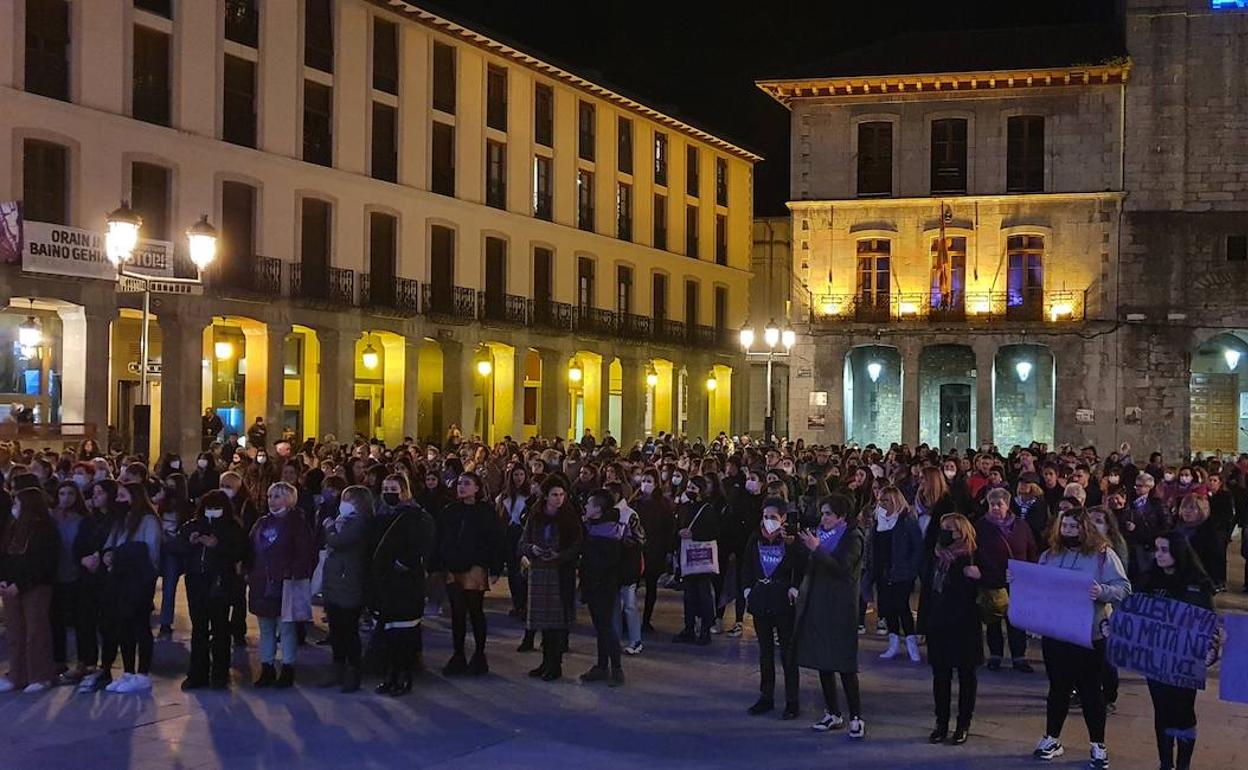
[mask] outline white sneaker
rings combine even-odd
[[[877,619],[876,624],[876,635],[883,636],[887,634],[887,623],[882,619]]]
[[[643,650],[643,645],[641,641],[639,641],[623,648],[623,652],[629,655],[639,655]]]
[[[93,672],[83,677],[78,684],[76,691],[79,694],[87,694],[93,692],[96,688],[96,684],[101,676],[101,672]]]
[[[842,728],[844,725],[844,720],[841,716],[829,713],[825,710],[823,717],[818,721],[812,725],[812,730],[818,732],[825,732]]]
[[[917,663],[921,661],[921,657],[917,637],[913,635],[905,637],[905,644],[908,655],[911,661]]]
[[[34,682],[29,684],[23,689],[23,693],[28,694],[36,694],[48,689],[50,685],[50,682],[44,681]]]
[[[1090,743],[1090,758],[1088,766],[1090,770],[1108,770],[1109,766],[1107,747],[1101,743]]]
[[[890,660],[895,658],[900,652],[900,637],[895,634],[890,634],[889,639],[888,648],[878,657],[883,660]]]
[[[7,677],[0,677],[0,693],[5,693],[13,691],[15,687],[14,683]]]
[[[731,628],[727,631],[726,635],[729,637],[740,637],[743,632],[743,628],[741,623],[738,622],[733,624]]]
[[[1033,752],[1033,758],[1044,761],[1050,761],[1064,754],[1064,748],[1058,739],[1046,735],[1041,738]]]
[[[134,674],[128,673],[123,673],[120,677],[114,680],[105,687],[105,691],[115,693],[128,692],[124,687],[128,686],[129,681],[133,678]]]
[[[709,632],[716,635],[723,633],[722,621],[716,620],[712,625]]]
[[[850,719],[849,724],[848,738],[854,740],[864,740],[866,733],[865,722],[859,718],[855,717]]]
[[[153,687],[149,676],[144,674],[131,674],[128,679],[125,679],[116,691],[120,693],[134,693],[150,691]]]

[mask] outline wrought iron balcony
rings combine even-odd
[[[325,303],[340,306],[351,306],[355,304],[355,272],[349,269],[331,267],[327,269],[318,265],[304,264],[300,263],[294,266],[290,273],[290,298],[317,303]]]
[[[478,298],[480,313],[480,321],[514,325],[525,325],[528,321],[528,302],[525,297],[515,295],[483,291],[479,291]]]
[[[471,321],[477,319],[477,292],[473,289],[465,287],[438,285],[426,283],[421,286],[422,296],[422,310],[424,314],[457,321]]]
[[[676,345],[683,345],[687,343],[686,325],[682,322],[670,319],[660,319],[655,322],[657,326],[654,339],[659,342]]]
[[[529,300],[529,313],[530,323],[535,326],[550,330],[571,332],[573,328],[573,308],[570,304],[546,299]]]
[[[362,273],[360,277],[360,305],[379,311],[396,313],[404,317],[419,314],[420,286],[418,280],[400,277],[390,277],[383,281],[373,281],[373,276],[368,273]]]
[[[279,298],[282,294],[282,281],[283,261],[277,258],[255,255],[220,260],[210,267],[207,276],[209,286],[219,293],[235,295],[253,295],[268,298]]]
[[[576,328],[579,333],[597,336],[613,336],[618,328],[616,312],[608,310],[583,306],[577,308],[576,321]]]
[[[618,333],[623,338],[636,341],[647,341],[653,337],[655,327],[652,318],[631,313],[621,313],[618,319]]]
[[[933,323],[1043,322],[1066,323],[1085,320],[1086,290],[1064,290],[1044,291],[1036,290],[1009,292],[952,292],[944,299],[936,292],[869,296],[825,294],[813,298],[812,321],[826,323],[878,323],[919,321]]]

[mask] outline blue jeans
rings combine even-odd
[[[641,615],[637,605],[637,584],[627,584],[620,588],[619,593],[618,606],[613,618],[613,625],[617,637],[622,640],[626,640],[632,645],[639,644],[641,640]],[[627,622],[628,635],[622,633],[622,620]]]
[[[162,548],[160,556],[162,581],[162,598],[160,614],[160,627],[172,627],[175,613],[175,604],[179,577],[185,572],[182,557],[168,549]]]
[[[297,636],[296,623],[280,621],[276,618],[258,617],[257,621],[260,629],[260,660],[262,664],[273,664],[276,658],[277,646],[279,636],[281,643],[282,661],[284,665],[294,665],[297,661],[298,640]]]

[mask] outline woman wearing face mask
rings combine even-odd
[[[164,477],[158,492],[153,499],[162,528],[161,576],[162,596],[160,619],[160,640],[171,641],[178,581],[184,570],[183,551],[173,546],[178,530],[193,516],[194,508],[187,494],[187,478],[179,472],[172,472]]]
[[[967,740],[977,695],[977,668],[983,661],[983,640],[977,599],[980,570],[975,564],[976,533],[969,520],[960,514],[950,513],[940,518],[927,603],[930,609],[927,630],[928,658],[933,671],[933,688],[936,716],[935,728],[929,736],[929,742],[959,745]],[[948,734],[951,706],[953,669],[958,673],[959,690],[957,720],[953,735]]]
[[[1188,494],[1177,502],[1178,519],[1175,530],[1187,540],[1203,566],[1208,561],[1217,560],[1220,545],[1215,523],[1210,518],[1210,506],[1206,496],[1198,494]]]
[[[76,482],[62,482],[57,488],[57,506],[50,512],[59,532],[58,562],[52,596],[51,624],[53,656],[58,674],[57,685],[77,685],[86,673],[88,667],[94,667],[97,657],[95,610],[84,596],[83,570],[79,560],[92,550],[98,536],[95,531],[97,521],[92,518]],[[67,630],[74,628],[77,651],[77,666],[71,670],[67,668]]]
[[[318,510],[319,543],[326,551],[321,588],[329,634],[328,638],[332,651],[332,666],[330,674],[319,684],[323,687],[338,687],[344,694],[359,690],[362,648],[359,635],[360,617],[365,599],[365,560],[369,552],[368,537],[373,511],[372,493],[359,487],[344,487],[344,479],[333,477],[322,488],[322,501]],[[345,489],[354,491],[348,500]]]
[[[1052,515],[1042,490],[1040,477],[1029,472],[1020,475],[1016,483],[1016,493],[1012,503],[1013,512],[1024,520],[1032,532],[1033,538],[1037,543],[1046,541]]]
[[[1213,611],[1214,586],[1185,537],[1173,532],[1157,535],[1154,541],[1154,556],[1156,568],[1144,571],[1141,583],[1135,587],[1139,592],[1187,603]],[[1153,705],[1156,740],[1162,770],[1188,770],[1191,766],[1196,741],[1197,721],[1195,710],[1196,690],[1167,684],[1148,678],[1147,683]],[[1217,660],[1220,636],[1215,636],[1206,659],[1206,665],[1211,666]]]
[[[463,472],[456,483],[457,500],[444,509],[437,528],[438,545],[436,557],[439,564],[447,573],[446,585],[452,613],[452,639],[454,650],[452,657],[443,668],[443,675],[450,676],[466,674],[475,676],[488,673],[488,665],[485,652],[487,628],[484,612],[484,594],[488,590],[491,576],[501,574],[504,555],[503,532],[493,507],[485,501],[481,478],[472,472]],[[470,662],[466,657],[465,644],[467,625],[471,621],[474,640],[474,653]]]
[[[710,644],[711,627],[715,621],[714,588],[715,574],[682,575],[684,602],[684,629],[672,639],[676,643],[695,643],[701,646]],[[706,480],[700,477],[693,477],[686,485],[677,508],[676,515],[679,527],[677,534],[680,539],[705,542],[718,540],[720,530],[720,515],[717,509],[702,498]],[[695,624],[700,622],[695,635]]]
[[[201,452],[197,457],[195,467],[188,480],[188,494],[192,500],[197,501],[203,495],[219,487],[220,477],[214,458],[210,452]]]
[[[885,620],[889,634],[888,648],[879,657],[884,660],[891,660],[899,654],[903,635],[909,659],[916,663],[921,660],[910,601],[910,597],[923,562],[923,537],[917,521],[900,491],[893,487],[887,487],[880,492],[879,499],[873,513],[874,520],[868,538],[868,547],[871,552],[872,579],[877,591],[879,613]]]
[[[353,567],[363,558],[369,566],[367,602],[376,619],[376,633],[380,633],[387,674],[375,692],[397,696],[410,693],[414,677],[422,668],[423,640],[421,624],[424,612],[427,566],[435,545],[436,533],[433,518],[412,500],[405,477],[392,473],[382,481],[382,501],[374,509],[377,513],[370,527],[372,534],[368,551],[364,552],[351,531],[352,520],[343,514],[343,505],[351,517],[368,517],[372,499],[365,487],[350,487],[344,492],[338,515],[332,526],[327,523],[327,539],[332,555],[335,541],[343,548],[343,562]],[[359,639],[350,636],[358,626],[359,607],[363,596],[358,599],[349,568],[344,584],[334,588],[334,603],[338,605],[339,645],[334,649],[337,661],[338,646],[344,647],[343,691],[351,691],[359,687]],[[325,575],[330,575],[330,565],[327,559]]]
[[[1007,569],[1009,559],[1034,562],[1039,558],[1039,550],[1030,527],[1011,510],[1008,490],[993,490],[987,497],[988,513],[975,524],[977,548],[976,563],[983,574],[979,582],[981,608],[987,632],[987,644],[989,652],[988,669],[994,671],[1000,668],[1008,639],[1013,670],[1023,673],[1031,673],[1034,669],[1026,660],[1027,636],[1025,631],[1010,624],[1007,616],[1008,606],[1008,592]]]
[[[188,673],[181,686],[184,691],[210,686],[214,689],[226,689],[229,684],[231,645],[229,618],[231,602],[239,584],[238,566],[244,558],[247,538],[240,525],[232,515],[229,499],[219,489],[202,494],[194,516],[180,527],[174,542],[186,563],[186,594],[192,629]]]
[[[746,587],[743,576],[745,566],[745,550],[748,540],[758,529],[762,514],[763,497],[759,475],[752,471],[745,474],[743,483],[725,487],[726,499],[721,518],[721,567],[735,573],[731,584],[736,586],[737,594],[732,601],[735,621],[726,634],[731,637],[741,636],[742,630],[742,621],[746,606],[744,591]],[[724,601],[725,608],[718,611],[722,614],[727,605]]]
[[[510,617],[524,617],[527,588],[523,572],[520,568],[519,541],[523,531],[524,517],[531,502],[531,481],[527,467],[520,463],[515,463],[507,473],[505,489],[495,501],[499,518],[505,531],[506,568],[512,607]],[[522,651],[532,650],[532,642],[526,638],[528,643]]]
[[[41,692],[51,686],[54,674],[53,650],[50,635],[49,615],[58,565],[58,531],[56,523],[49,514],[45,496],[41,490],[28,488],[14,492],[11,507],[12,519],[6,523],[0,536],[0,596],[3,600],[6,632],[9,648],[10,669],[7,677],[0,677],[0,692],[19,690],[31,694]]]
[[[643,575],[645,586],[645,594],[642,618],[642,631],[651,633],[655,631],[651,621],[657,600],[659,577],[666,571],[676,534],[674,514],[671,505],[661,492],[659,472],[652,468],[642,472],[637,492],[629,503],[637,513],[646,536],[643,552]]]
[[[840,729],[846,724],[838,703],[836,679],[838,673],[845,692],[849,714],[849,738],[857,740],[865,738],[865,724],[862,719],[857,657],[858,643],[855,622],[858,615],[859,580],[866,548],[864,534],[854,523],[855,517],[850,499],[834,494],[820,504],[821,517],[817,530],[800,532],[800,541],[806,552],[804,571],[796,601],[794,641],[796,662],[800,667],[817,669],[825,703],[825,714],[811,728],[818,732]]]
[[[796,597],[804,566],[804,556],[794,544],[794,538],[784,532],[784,501],[769,499],[763,506],[760,526],[750,536],[744,550],[741,579],[748,610],[753,619],[759,651],[760,679],[760,698],[748,710],[749,715],[759,715],[774,710],[776,642],[778,638],[784,677],[786,704],[783,719],[795,719],[799,714],[800,679],[793,641]]]
[[[570,626],[567,603],[570,584],[575,578],[575,567],[582,543],[583,533],[580,519],[565,483],[559,476],[549,476],[543,484],[542,494],[527,517],[520,543],[520,552],[529,567],[526,631],[541,632],[543,659],[540,665],[529,672],[530,676],[552,682],[562,677],[562,659]]]
[[[105,590],[106,609],[116,633],[124,670],[123,676],[106,687],[106,691],[124,693],[147,691],[151,689],[150,670],[153,647],[149,618],[152,611],[157,572],[160,561],[161,527],[143,483],[130,483],[121,486],[117,493],[117,504],[126,511],[124,518],[116,520],[100,555],[89,557],[96,566],[102,565],[108,575]],[[112,666],[109,659],[103,671]],[[83,563],[90,570],[92,564]]]
[[[1089,769],[1106,770],[1109,762],[1105,739],[1106,710],[1101,680],[1105,663],[1105,631],[1111,606],[1120,602],[1132,591],[1124,567],[1105,539],[1097,530],[1086,510],[1075,508],[1063,512],[1051,532],[1049,547],[1038,559],[1041,566],[1078,572],[1089,579],[1089,600],[1094,604],[1091,648],[1045,637],[1042,641],[1046,673],[1049,679],[1046,731],[1032,754],[1037,759],[1049,761],[1065,753],[1059,737],[1069,711],[1072,690],[1078,693],[1091,744]]]
[[[85,664],[89,670],[79,683],[77,692],[86,694],[103,688],[112,682],[108,674],[95,666],[99,660],[114,661],[117,653],[116,631],[109,615],[103,612],[106,572],[94,557],[101,551],[116,521],[124,517],[125,513],[116,502],[118,484],[110,479],[92,483],[87,500],[91,527],[79,526],[79,537],[75,544],[75,556],[81,568],[81,598],[84,610],[82,621],[90,627],[76,630],[80,641],[89,636],[87,643],[95,650]],[[95,569],[87,567],[94,562]]]

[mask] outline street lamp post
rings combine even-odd
[[[777,345],[782,344],[785,349],[785,355],[789,354],[796,341],[796,333],[787,326],[781,331],[774,319],[764,328],[763,339],[767,346],[766,357],[766,395],[764,421],[765,442],[771,441],[774,431],[773,397],[772,392],[773,387],[772,376],[773,362]],[[748,357],[755,338],[755,330],[748,325],[740,331],[740,342]]]
[[[146,274],[128,269],[139,242],[142,219],[125,201],[106,217],[106,256],[117,269],[119,278],[127,278],[138,281],[142,284],[143,302],[140,348],[140,384],[139,403],[133,407],[134,453],[145,456],[149,455],[150,415],[149,372],[149,333],[152,278]],[[203,215],[200,220],[187,229],[186,233],[189,255],[197,270],[196,278],[161,278],[163,284],[202,285],[202,273],[216,257],[217,232],[208,221],[207,215]]]

